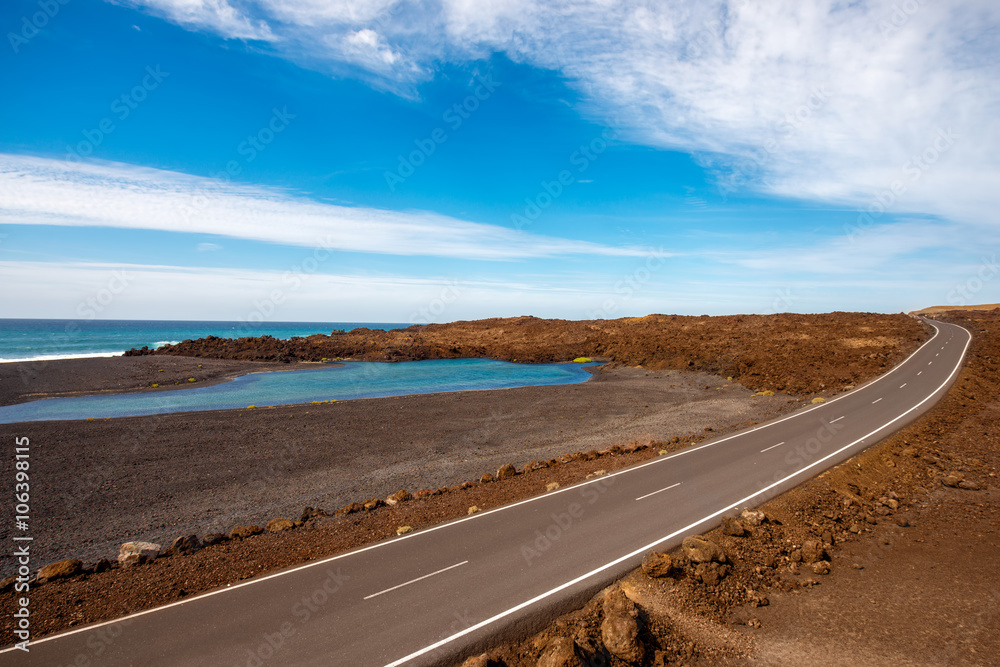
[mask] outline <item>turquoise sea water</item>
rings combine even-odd
[[[392,363],[378,362],[347,362],[342,365],[307,370],[259,373],[243,376],[223,384],[185,389],[125,394],[56,398],[0,407],[0,424],[30,421],[120,417],[221,409],[230,409],[333,400],[480,389],[492,389],[526,386],[571,384],[585,381],[591,374],[583,368],[592,364],[557,363],[553,364],[522,364],[482,359],[451,359]]]
[[[351,329],[361,327],[384,330],[408,327],[405,323],[297,322],[276,322],[256,323],[225,321],[167,321],[99,320],[0,319],[0,362],[119,355],[128,349],[146,346],[153,348],[166,344],[213,335],[226,338],[269,335],[280,339],[317,334],[328,334],[335,329]]]

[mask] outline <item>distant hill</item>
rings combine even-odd
[[[934,306],[913,312],[910,314],[925,315],[930,315],[954,310],[971,311],[988,311],[1000,308],[1000,304],[984,304],[980,305],[956,306]]]

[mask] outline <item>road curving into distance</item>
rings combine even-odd
[[[972,336],[960,326],[929,321],[937,333],[906,360],[872,382],[829,401],[752,428],[541,496],[405,535],[338,556],[284,570],[115,621],[91,625],[32,642],[28,653],[6,648],[0,662],[15,665],[311,665],[380,666],[449,664],[505,638],[542,628],[554,615],[576,608],[597,591],[639,565],[645,552],[675,548],[685,536],[709,530],[726,515],[760,504],[847,459],[917,419],[942,398],[959,373]]]

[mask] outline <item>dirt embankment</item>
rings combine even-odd
[[[534,667],[538,665],[607,665],[726,664],[797,665],[910,664],[914,665],[995,664],[1000,651],[1000,576],[992,565],[1000,540],[1000,487],[1000,309],[989,312],[948,312],[937,317],[967,327],[975,336],[963,373],[945,399],[922,420],[851,460],[761,507],[763,518],[750,516],[712,531],[704,537],[721,549],[702,563],[699,552],[681,547],[665,558],[654,558],[582,609],[562,617],[539,634],[468,659],[469,667]]]
[[[211,337],[159,348],[154,354],[256,361],[312,361],[341,358],[387,361],[466,357],[482,357],[529,362],[566,361],[581,356],[609,359],[617,364],[657,369],[698,370],[732,378],[750,389],[810,393],[849,386],[872,377],[901,360],[927,333],[924,325],[908,316],[865,313],[833,313],[814,315],[787,314],[693,317],[658,315],[614,320],[570,321],[523,317],[413,326],[402,330],[387,331],[363,329],[285,340],[269,337],[230,339]],[[129,355],[151,354],[150,350],[132,350]]]

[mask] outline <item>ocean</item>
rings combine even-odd
[[[115,356],[129,349],[147,346],[151,348],[212,335],[226,338],[269,335],[280,339],[317,334],[328,334],[335,329],[348,330],[361,327],[386,330],[409,327],[407,323],[321,322],[273,322],[255,323],[232,321],[162,321],[116,320],[0,319],[0,362],[21,361],[36,361],[65,358]]]

